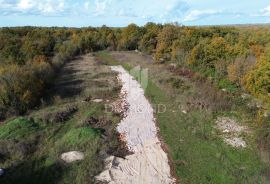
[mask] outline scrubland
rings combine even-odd
[[[166,106],[166,112],[154,114],[159,128],[159,135],[164,144],[164,149],[168,153],[175,177],[182,183],[269,183],[270,179],[269,161],[270,145],[270,49],[270,34],[268,26],[253,26],[231,27],[226,26],[204,27],[189,27],[171,24],[162,25],[149,23],[142,27],[132,24],[124,28],[111,28],[104,26],[100,28],[46,28],[32,27],[0,28],[0,168],[6,168],[6,174],[0,178],[0,183],[94,183],[94,177],[103,170],[102,152],[124,157],[128,154],[123,143],[119,141],[115,128],[122,118],[121,113],[107,112],[105,106],[117,100],[121,87],[115,73],[110,70],[110,65],[121,65],[128,71],[139,65],[144,69],[148,68],[147,88],[145,88],[145,95],[155,108],[158,103]],[[240,133],[225,132],[217,128],[217,121],[221,118],[227,118],[248,129]],[[85,160],[68,165],[59,159],[61,153],[78,149],[86,154]],[[231,136],[238,136],[245,141],[247,147],[234,147],[224,140]]]

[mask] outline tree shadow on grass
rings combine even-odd
[[[63,69],[66,71],[61,72],[57,81],[49,87],[46,91],[44,95],[44,99],[47,103],[49,102],[53,102],[54,98],[57,96],[61,98],[62,99],[76,97],[74,96],[80,95],[84,87],[83,85],[84,81],[80,79],[76,79],[76,75],[74,75],[77,71],[77,69],[70,68],[68,69]]]
[[[62,178],[63,173],[66,171],[66,166],[63,164],[59,162],[53,163],[52,165],[40,167],[39,163],[40,164],[44,163],[45,162],[38,163],[41,161],[28,162],[26,161],[12,168],[8,169],[7,170],[4,176],[0,177],[0,183],[3,184],[55,184],[60,182]]]

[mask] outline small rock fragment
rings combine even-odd
[[[187,114],[187,111],[186,110],[182,110],[182,113]]]
[[[99,103],[103,101],[103,99],[95,99],[91,101],[94,101],[92,102]]]
[[[245,148],[246,146],[246,142],[240,137],[235,137],[231,138],[224,138],[224,141],[228,144],[234,147],[238,147],[237,148],[241,147]]]
[[[62,154],[61,157],[61,159],[67,163],[70,163],[76,161],[83,160],[85,156],[84,155],[82,152],[76,151],[70,151],[72,152],[67,152]]]

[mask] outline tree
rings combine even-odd
[[[21,38],[17,36],[10,33],[4,33],[0,32],[0,41],[1,39],[0,46],[0,63],[12,64],[13,63],[22,64],[24,63],[24,59],[22,54],[20,50],[21,46],[22,46],[22,42]]]
[[[219,62],[226,61],[226,60],[229,56],[228,52],[228,48],[229,48],[224,39],[225,38],[219,37],[214,37],[211,39],[206,39],[202,40],[199,44],[192,49],[191,55],[189,60],[189,64],[193,66],[199,66],[203,68],[204,69],[215,69],[216,63]]]
[[[55,43],[54,37],[53,37],[51,32],[49,31],[43,30],[45,31],[39,30],[34,30],[33,32],[29,32],[24,38],[22,48],[22,52],[24,53],[25,57],[26,60],[30,60],[34,58],[34,56],[39,55],[52,56],[53,54]]]
[[[268,102],[270,102],[270,49],[268,48],[266,52],[259,60],[256,64],[253,70],[252,70],[245,75],[244,80],[244,85],[247,90],[252,94]]]
[[[120,49],[127,50],[134,50],[138,48],[138,44],[140,39],[143,34],[142,29],[135,24],[131,24],[124,28],[121,34],[121,37],[119,45]]]
[[[2,73],[0,77],[0,84],[1,88],[0,97],[0,105],[9,108],[13,111],[17,111],[19,113],[24,113],[29,107],[33,107],[37,102],[41,94],[41,92],[43,88],[43,81],[40,79],[35,75],[35,71],[31,68],[25,67],[20,67],[16,65],[10,65],[9,67],[8,65],[6,72]]]
[[[157,48],[155,56],[156,61],[159,62],[163,62],[163,60],[167,60],[167,61],[171,59],[171,54],[173,41],[177,39],[180,28],[180,27],[174,25],[168,24],[169,25],[165,25],[160,33],[159,32],[158,39]]]
[[[154,23],[148,23],[144,26],[145,32],[145,33],[142,37],[142,38],[139,43],[139,50],[141,50],[143,52],[150,54],[154,51],[155,51],[158,41],[158,35],[162,28],[162,26]]]

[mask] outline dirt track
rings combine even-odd
[[[111,156],[106,159],[106,168],[96,179],[103,182],[127,184],[128,183],[145,184],[161,184],[174,183],[175,179],[170,176],[170,167],[168,163],[168,157],[161,147],[161,143],[157,136],[157,127],[155,126],[155,122],[153,114],[153,108],[145,97],[144,92],[139,83],[131,77],[129,73],[120,66],[116,66],[111,69],[119,73],[118,77],[122,84],[122,88],[121,93],[123,97],[122,107],[128,105],[129,109],[125,112],[125,116],[117,127],[118,132],[122,134],[129,150],[133,152],[133,154],[129,155],[124,159]]]

